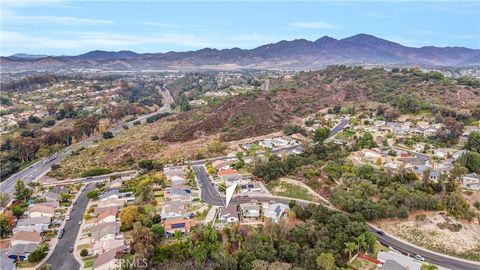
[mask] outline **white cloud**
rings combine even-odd
[[[30,16],[21,15],[17,15],[14,11],[10,10],[2,10],[1,14],[2,16],[2,23],[4,26],[8,26],[16,24],[23,24],[27,23],[32,24],[41,24],[39,23],[48,24],[56,24],[65,25],[65,24],[86,25],[111,24],[113,21],[96,19],[61,16],[29,15]]]
[[[62,36],[40,35],[32,35],[14,31],[0,31],[2,55],[7,55],[19,52],[36,53],[42,53],[45,51],[65,50],[86,51],[99,49],[102,50],[121,50],[128,49],[138,51],[142,48],[149,48],[150,52],[155,52],[160,48],[167,48],[198,49],[207,47],[220,49],[233,47],[250,48],[279,40],[282,37],[257,34],[246,34],[226,36],[219,33],[203,34],[179,33],[170,32],[148,33],[143,35],[125,34],[119,34],[107,32],[57,32],[56,34]]]
[[[327,22],[320,21],[316,21],[314,22],[297,22],[291,23],[292,26],[300,28],[311,29],[334,29],[338,28],[338,26]]]

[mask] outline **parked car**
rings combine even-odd
[[[82,220],[81,219],[78,223],[80,226],[82,224]]]
[[[380,230],[379,231],[378,229],[377,234],[382,235],[384,235],[384,231]]]
[[[60,229],[62,230],[59,230],[58,235],[58,239],[61,239],[62,238],[64,233],[64,229]]]
[[[74,251],[74,247],[70,247],[69,252],[73,252]]]

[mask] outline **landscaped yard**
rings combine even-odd
[[[373,270],[377,269],[377,267],[374,263],[364,259],[360,258],[356,258],[351,264],[350,262],[350,266],[355,269],[369,270]]]

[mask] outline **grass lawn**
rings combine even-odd
[[[360,258],[356,258],[351,264],[350,262],[350,266],[356,269],[369,270],[373,270],[377,269],[377,266],[373,263],[367,260],[365,260]]]
[[[20,171],[24,169],[38,161],[40,159],[33,159],[33,160],[26,162],[21,163],[19,167],[19,171]]]
[[[155,206],[151,205],[152,204],[148,204],[143,206],[146,213],[150,213],[154,211],[155,210]]]
[[[313,199],[312,195],[308,193],[308,192],[305,188],[289,183],[278,181],[273,181],[269,183],[268,182],[267,186],[270,191],[275,195],[293,198],[307,200],[313,200]]]
[[[82,244],[84,245],[79,245],[77,246],[77,250],[86,249],[88,249],[92,246],[89,244]]]
[[[91,260],[84,261],[84,268],[92,268],[95,260],[93,259]]]
[[[346,129],[342,131],[339,135],[339,137],[344,138],[346,139],[351,137],[356,134],[356,132],[349,129]]]
[[[26,261],[21,261],[18,265],[19,268],[31,268],[37,265],[39,263],[37,262],[33,263],[27,261],[29,260],[24,260]]]
[[[376,242],[374,248],[374,254],[370,255],[374,258],[377,258],[379,252],[381,251],[385,251],[385,252],[389,251],[389,248],[384,246],[378,242]]]

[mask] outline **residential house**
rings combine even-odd
[[[212,165],[217,171],[223,170],[230,169],[230,163],[229,161],[221,160],[217,160],[213,162]]]
[[[110,250],[115,249],[121,247],[126,247],[124,239],[110,239],[108,240],[100,241],[94,244],[92,248],[92,253],[95,255],[106,252]]]
[[[37,203],[34,205],[38,205],[51,207],[55,209],[57,209],[59,206],[59,202],[57,201],[46,201],[48,202]]]
[[[232,185],[232,184],[241,182],[243,178],[242,175],[238,174],[225,174],[227,175],[223,175],[221,178],[227,185],[228,186]]]
[[[123,182],[122,178],[118,178],[114,180],[110,182],[110,183],[108,188],[113,190],[116,189],[120,189],[122,187],[123,183]]]
[[[17,244],[13,246],[8,249],[7,254],[8,258],[17,261],[22,261],[28,259],[29,255],[37,248],[38,244],[36,243],[29,243],[27,244]]]
[[[400,264],[393,260],[386,260],[384,264],[377,269],[380,270],[406,270],[406,268]]]
[[[103,201],[99,201],[97,207],[98,208],[115,207],[120,208],[124,206],[125,204],[125,200],[119,199],[111,198]]]
[[[244,184],[240,185],[240,193],[255,192],[262,192],[263,190],[260,185],[261,184],[255,183],[247,183],[249,184]]]
[[[19,244],[38,244],[42,241],[42,237],[41,237],[39,232],[19,231],[18,232],[14,234],[10,241],[10,244],[12,247]]]
[[[187,211],[185,209],[185,205],[183,201],[167,201],[162,207],[161,215],[162,219],[170,219],[175,218],[184,217],[187,215]]]
[[[171,180],[171,186],[176,188],[180,188],[184,186],[186,182],[185,178],[182,176],[175,175],[170,178]]]
[[[117,257],[124,252],[124,248],[122,247],[118,247],[105,252],[100,254],[94,262],[92,270],[106,270],[119,269],[121,268],[119,259]]]
[[[54,192],[54,191],[49,190],[45,192],[41,195],[41,197],[46,199],[48,201],[57,201],[59,197],[59,193]]]
[[[417,121],[417,127],[419,127],[425,129],[429,128],[430,126],[431,125],[427,122],[423,121],[419,121],[418,123]]]
[[[243,203],[245,204],[240,204],[241,214],[242,212],[242,217],[247,218],[259,218],[260,216],[260,209],[258,205],[257,204],[249,203]]]
[[[52,207],[47,206],[43,205],[35,205],[30,209],[28,211],[28,215],[30,218],[41,217],[46,217],[51,218],[53,217],[55,213],[55,209]]]
[[[118,214],[118,210],[115,208],[108,208],[108,209],[100,213],[99,213],[94,222],[95,223],[104,223],[115,222]]]
[[[275,204],[270,204],[266,210],[265,211],[264,216],[271,219],[276,222],[277,222],[288,212],[289,208],[289,206],[285,204],[279,203],[273,203]]]
[[[480,176],[475,173],[470,173],[462,177],[462,187],[467,189],[476,190],[480,190]]]
[[[99,201],[104,201],[110,199],[118,199],[119,197],[119,190],[117,189],[113,189],[105,192],[99,197]]]
[[[404,266],[403,267],[403,269],[416,270],[420,270],[421,266],[421,263],[420,263],[414,258],[407,256],[395,251],[390,251],[386,252],[380,251],[377,256],[377,259],[381,262],[388,265],[387,266],[387,267],[391,265],[393,267],[391,268],[382,268],[388,270],[390,269],[395,270],[399,270],[398,265]],[[387,264],[388,260],[389,261],[395,261],[396,263],[397,264],[391,263],[391,262]]]
[[[223,207],[220,209],[219,218],[222,223],[227,223],[238,222],[239,220],[239,214],[237,209],[237,205],[231,204],[227,207],[228,208]]]
[[[51,220],[51,218],[47,217],[33,217],[35,218],[20,219],[17,223],[15,228],[13,228],[13,233],[15,233],[21,231],[40,232],[40,233],[46,230],[48,230]]]
[[[96,207],[94,210],[94,215],[99,215],[101,213],[110,209],[115,209],[118,213],[119,207],[117,206],[109,206],[107,207]]]
[[[165,189],[164,196],[166,200],[177,201],[191,201],[191,190],[189,189],[182,189],[170,187]]]
[[[195,220],[193,219],[179,218],[175,218],[173,219],[169,219],[165,220],[164,225],[165,231],[168,237],[172,235],[176,232],[178,231],[182,233],[182,234],[186,234],[190,232],[192,227],[193,227],[197,224]]]
[[[223,170],[219,170],[217,173],[219,177],[222,177],[228,175],[239,174],[239,172],[233,169],[225,169]]]
[[[465,150],[460,150],[453,153],[452,152],[452,156],[453,160],[457,160],[458,159],[466,153],[468,152],[468,151],[464,149]]]
[[[96,224],[95,226],[91,227],[91,237],[92,243],[94,243],[111,239],[115,239],[117,235],[119,232],[119,224],[116,222],[108,222],[104,223]]]
[[[440,178],[441,174],[439,170],[432,169],[431,171],[430,169],[429,180],[433,182],[437,182]]]

